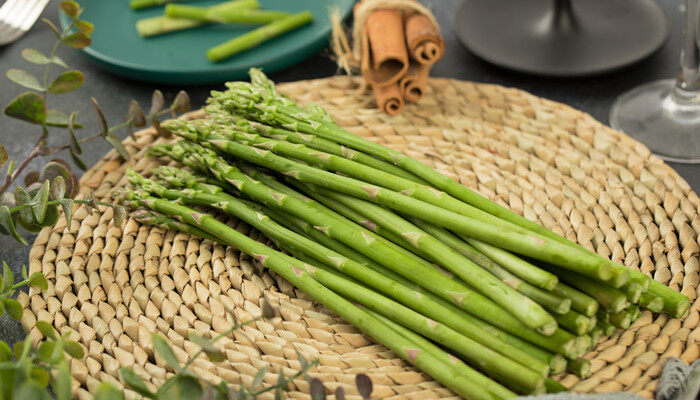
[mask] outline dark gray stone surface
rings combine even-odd
[[[446,56],[433,68],[433,75],[516,87],[546,98],[565,103],[588,113],[607,124],[609,108],[616,97],[627,90],[646,82],[674,76],[677,72],[682,24],[679,7],[682,0],[660,0],[671,21],[671,39],[658,53],[634,66],[611,74],[579,79],[554,79],[524,75],[504,70],[480,61],[461,46],[451,31],[452,17],[461,0],[422,0],[429,4],[443,28],[446,45]],[[110,123],[117,123],[122,119],[130,99],[135,99],[147,108],[153,89],[160,88],[169,100],[181,89],[187,90],[195,107],[201,106],[209,91],[220,87],[164,87],[126,80],[102,71],[93,65],[77,51],[64,48],[59,55],[73,68],[83,71],[86,76],[86,85],[78,91],[50,99],[52,107],[67,112],[77,110],[80,121],[86,125],[80,135],[92,134],[96,128],[96,122],[89,99],[94,96],[102,107]],[[0,70],[4,71],[10,68],[22,68],[33,70],[20,56],[21,49],[34,48],[47,53],[53,42],[53,35],[43,23],[37,23],[27,34],[15,43],[0,48]],[[33,145],[37,137],[36,127],[0,115],[0,140],[12,157],[21,160]],[[270,75],[273,80],[280,82],[323,77],[335,74],[337,69],[324,51],[292,68]],[[21,265],[27,262],[29,249],[2,235],[0,239],[0,260],[6,260],[18,276]],[[3,316],[0,320],[0,339],[11,342],[19,340],[22,336],[21,327]],[[110,149],[104,141],[94,141],[84,146],[86,164],[91,165]],[[696,190],[700,189],[700,166],[671,164]],[[0,103],[2,107],[23,90],[2,76],[0,80]],[[56,21],[58,1],[52,1],[43,16]],[[37,169],[41,164],[38,159],[32,166]],[[124,137],[126,132],[118,132],[119,137]],[[26,235],[30,243],[35,237]],[[109,29],[99,26],[95,29]],[[60,137],[61,143],[66,137]]]

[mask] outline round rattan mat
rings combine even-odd
[[[433,79],[420,106],[408,105],[401,115],[392,118],[376,110],[369,94],[358,90],[359,81],[346,76],[279,85],[282,90],[301,102],[314,102],[325,107],[340,125],[357,134],[409,154],[492,199],[605,256],[642,271],[690,297],[692,306],[686,318],[676,319],[647,312],[628,329],[603,339],[586,357],[592,361],[593,375],[584,381],[570,374],[557,377],[564,385],[580,392],[629,391],[652,397],[666,356],[677,356],[689,363],[699,358],[698,243],[700,200],[683,179],[639,143],[597,122],[588,115],[561,104],[545,100],[516,89],[445,79]],[[158,385],[172,373],[165,362],[153,352],[149,337],[156,331],[169,340],[183,362],[199,348],[186,338],[190,330],[212,336],[227,329],[232,321],[224,310],[231,309],[240,320],[260,314],[259,301],[263,294],[281,309],[281,317],[256,323],[220,342],[229,360],[215,365],[204,357],[194,362],[193,369],[205,379],[250,385],[258,367],[267,366],[266,382],[274,383],[281,368],[288,374],[299,367],[295,351],[320,362],[312,371],[331,390],[340,385],[357,398],[353,377],[361,372],[372,377],[375,397],[420,399],[455,396],[450,391],[406,363],[297,290],[238,251],[177,232],[142,226],[130,219],[117,228],[110,208],[91,215],[80,207],[69,230],[64,219],[40,232],[30,253],[30,272],[42,271],[49,280],[49,290],[20,296],[26,310],[22,322],[32,338],[39,339],[36,320],[51,321],[60,332],[73,331],[73,338],[85,346],[87,357],[71,361],[76,397],[88,398],[100,381],[119,382],[118,367],[129,366],[150,384]],[[109,201],[114,188],[126,184],[124,164],[112,150],[81,178],[83,195],[94,189],[96,196]],[[170,140],[147,128],[123,142],[134,156],[128,165],[145,173],[164,161],[144,156],[150,143]],[[308,398],[306,380],[297,378],[290,387],[289,398]],[[240,223],[236,228],[264,241],[261,235]],[[186,118],[201,118],[202,112],[193,112]]]

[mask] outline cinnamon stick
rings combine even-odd
[[[361,71],[366,81],[373,85],[387,86],[392,83],[396,83],[406,72],[409,63],[404,31],[404,23],[401,10],[381,9],[372,11],[365,20],[363,38]]]
[[[405,76],[399,81],[399,85],[402,97],[409,102],[418,102],[423,95],[429,79],[429,74],[432,64],[424,64],[415,62],[411,62],[408,70]]]
[[[427,17],[419,13],[412,13],[406,17],[405,26],[405,35],[407,48],[412,59],[424,64],[430,64],[434,63],[441,58],[444,52],[444,40]]]
[[[398,83],[395,83],[383,86],[377,85],[372,85],[373,90],[378,107],[385,113],[389,115],[395,115],[399,113],[403,107],[404,103]]]

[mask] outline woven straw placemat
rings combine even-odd
[[[434,78],[419,105],[408,105],[400,116],[390,117],[376,110],[369,94],[358,91],[359,81],[348,76],[281,84],[280,89],[302,103],[313,102],[325,107],[340,125],[357,134],[413,156],[467,186],[586,247],[647,274],[690,297],[692,306],[685,319],[673,319],[647,311],[627,330],[602,339],[595,349],[584,356],[592,362],[593,375],[584,381],[570,374],[557,377],[564,385],[580,392],[628,391],[652,397],[666,356],[677,356],[689,363],[699,358],[698,247],[700,200],[681,177],[636,141],[597,122],[590,116],[561,104],[545,100],[513,88]],[[87,357],[71,361],[76,396],[87,399],[101,381],[119,382],[118,367],[131,366],[149,385],[162,383],[172,372],[153,350],[149,338],[154,331],[168,339],[183,362],[199,348],[186,339],[190,330],[212,336],[230,327],[229,307],[241,321],[260,314],[259,300],[263,294],[280,307],[282,317],[247,326],[243,332],[221,341],[228,360],[215,365],[203,357],[193,363],[195,372],[208,379],[250,385],[258,367],[267,366],[266,382],[274,383],[281,367],[288,373],[300,367],[294,350],[320,362],[312,371],[331,390],[340,385],[357,398],[353,377],[361,372],[370,376],[374,384],[374,397],[419,399],[454,397],[453,393],[406,363],[269,271],[236,250],[176,232],[143,226],[130,219],[121,227],[114,226],[112,209],[89,215],[84,207],[77,210],[70,230],[62,218],[55,227],[42,229],[30,251],[30,272],[41,271],[48,277],[49,289],[40,293],[33,289],[19,298],[25,307],[23,325],[33,339],[39,339],[36,320],[50,321],[61,332],[72,330],[74,339],[85,345]],[[96,197],[109,201],[114,188],[126,184],[124,164],[112,150],[81,178],[83,195],[94,189]],[[123,142],[134,156],[128,165],[145,174],[161,161],[144,156],[150,144],[174,139],[157,136],[153,129],[145,129]],[[306,380],[297,378],[290,387],[290,398],[308,398]],[[264,241],[264,237],[242,223],[236,228]],[[201,118],[202,112],[193,112],[187,118]]]

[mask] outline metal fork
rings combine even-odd
[[[7,0],[4,5],[0,8],[0,46],[10,43],[16,40],[29,30],[37,20],[50,0]]]

